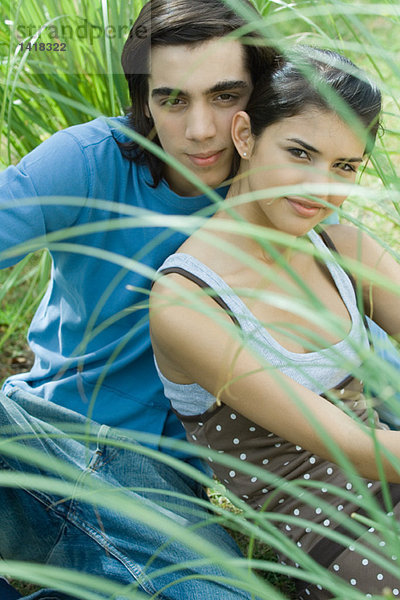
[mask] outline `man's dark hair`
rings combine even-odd
[[[160,145],[151,117],[146,116],[149,90],[148,80],[150,69],[150,48],[157,46],[196,44],[227,35],[243,27],[240,33],[247,38],[258,38],[258,44],[243,43],[245,62],[253,83],[264,73],[272,59],[273,51],[265,45],[264,38],[253,32],[244,20],[222,0],[149,0],[140,13],[131,30],[123,50],[121,61],[128,84],[131,102],[129,113],[129,124],[136,132]],[[124,155],[135,162],[145,162],[149,166],[154,186],[158,185],[162,177],[163,167],[162,161],[136,143],[121,144]],[[236,0],[253,11],[255,19],[260,20],[260,15],[249,0]]]

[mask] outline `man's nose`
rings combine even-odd
[[[196,104],[191,107],[186,116],[186,138],[193,141],[204,141],[213,137],[216,135],[216,126],[212,109],[210,106],[202,104]]]

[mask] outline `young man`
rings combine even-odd
[[[247,569],[237,567],[239,552],[223,528],[211,523],[201,486],[180,469],[168,464],[168,453],[196,466],[197,462],[179,451],[166,448],[164,461],[145,455],[148,450],[137,445],[135,451],[120,448],[120,436],[109,427],[152,434],[155,448],[160,436],[181,440],[185,434],[165,399],[153,362],[146,305],[152,273],[190,232],[173,231],[150,220],[149,215],[189,215],[205,209],[211,201],[179,172],[130,140],[126,127],[152,139],[205,184],[216,188],[230,175],[233,156],[230,129],[232,115],[246,105],[254,81],[269,65],[269,51],[242,43],[231,35],[245,23],[220,0],[152,0],[144,7],[125,46],[122,59],[132,98],[130,118],[100,119],[59,132],[0,175],[2,226],[0,237],[1,267],[16,263],[28,250],[48,246],[53,262],[51,282],[30,327],[29,342],[36,355],[32,371],[6,380],[0,402],[0,424],[3,437],[0,466],[4,471],[49,474],[64,488],[42,489],[0,488],[0,555],[3,559],[46,563],[98,575],[163,599],[200,598],[249,598],[250,591],[241,589],[240,580],[249,580]],[[40,592],[30,598],[58,597],[55,593]],[[257,17],[248,0],[240,2]],[[226,569],[220,563],[220,557],[231,563]]]
[[[17,446],[2,445],[0,464],[4,470],[43,473],[41,453],[63,461],[54,465],[50,475],[60,472],[62,491],[0,488],[0,554],[3,558],[49,563],[107,577],[110,581],[136,585],[141,592],[165,599],[206,598],[230,600],[250,597],[248,592],[238,588],[248,572],[237,567],[238,550],[223,529],[210,522],[209,512],[200,505],[203,489],[179,469],[147,455],[138,445],[136,452],[118,449],[119,437],[109,426],[152,434],[155,447],[160,436],[184,440],[183,431],[163,394],[153,361],[146,308],[152,273],[191,231],[173,231],[160,224],[159,215],[189,215],[207,208],[211,202],[182,173],[130,140],[121,124],[154,141],[203,183],[216,188],[229,176],[234,155],[229,133],[232,115],[245,106],[256,78],[268,68],[270,51],[226,37],[244,24],[221,0],[151,0],[142,11],[125,46],[122,59],[132,99],[131,117],[95,121],[55,134],[20,162],[0,175],[0,196],[3,208],[0,244],[4,266],[15,263],[24,252],[46,245],[52,254],[53,266],[51,284],[32,323],[28,338],[37,358],[30,373],[7,379],[1,399],[0,422],[6,440],[9,431],[26,434]],[[202,557],[201,544],[216,548],[213,563],[195,564]],[[198,464],[177,450],[159,448],[185,461],[179,464]],[[219,566],[219,555],[231,559],[230,569]],[[113,492],[125,488],[116,511]],[[238,578],[236,588],[228,583],[233,569]],[[31,598],[53,598],[57,595],[44,592]],[[78,442],[84,427],[91,439]],[[184,545],[179,540],[186,530],[190,534]],[[95,500],[109,500],[109,509]],[[150,32],[150,39],[136,33]]]

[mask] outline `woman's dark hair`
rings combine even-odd
[[[245,111],[250,115],[252,133],[257,137],[267,127],[282,119],[300,114],[303,110],[311,106],[320,109],[333,110],[346,120],[358,118],[359,122],[368,133],[366,154],[372,151],[380,124],[381,94],[378,88],[361,69],[357,67],[347,58],[333,51],[300,45],[292,48],[289,59],[279,55],[275,59],[275,67],[267,74],[257,81]]]
[[[153,122],[151,117],[146,116],[148,99],[148,78],[150,70],[150,48],[157,46],[196,44],[226,35],[240,29],[240,33],[247,38],[258,38],[258,44],[243,44],[246,64],[254,84],[271,62],[275,53],[265,45],[265,39],[253,32],[250,25],[241,17],[223,0],[149,0],[142,9],[130,32],[122,53],[122,64],[129,88],[131,103],[129,114],[129,124],[138,133],[145,137],[154,136],[152,140],[160,145],[157,135],[153,130]],[[163,162],[134,142],[119,145],[126,157],[137,162],[146,162],[153,177],[153,185],[157,186],[162,177]],[[260,15],[249,0],[235,0],[253,11],[254,18],[260,20]]]

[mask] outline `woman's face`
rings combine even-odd
[[[249,133],[249,128],[235,133],[235,127],[240,127],[240,118],[236,114],[233,126],[233,136],[240,155],[246,154],[241,165],[241,174],[247,174],[245,191],[257,191],[285,186],[302,186],[298,191],[286,194],[280,190],[279,195],[243,205],[244,217],[249,221],[298,236],[304,234],[329,215],[334,210],[325,206],[323,202],[327,202],[338,208],[347,197],[331,187],[339,182],[350,184],[355,182],[357,170],[363,160],[365,143],[336,113],[312,107],[298,115],[284,119],[269,126],[255,140]],[[318,190],[312,188],[309,184],[318,184]]]

